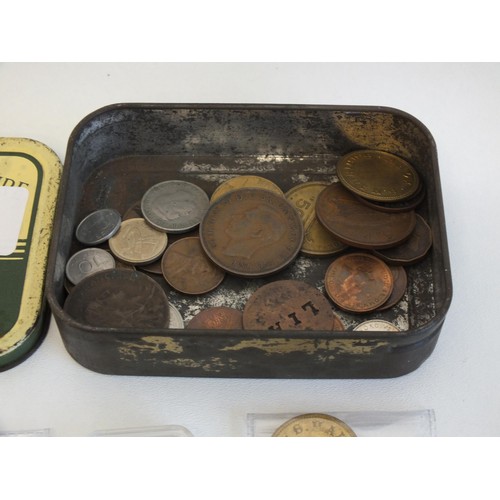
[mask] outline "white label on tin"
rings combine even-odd
[[[29,191],[24,187],[14,187],[0,186],[0,256],[16,256],[15,252],[21,255],[24,251],[21,247],[24,245],[20,241],[20,247],[17,252],[18,241],[29,195]]]

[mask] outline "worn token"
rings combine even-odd
[[[186,232],[198,226],[200,222],[205,214],[209,204],[209,199],[207,194],[201,188],[194,184],[189,182],[176,180],[162,182],[151,187],[144,195],[141,202],[141,209],[143,216],[151,226],[161,231],[176,233]]]
[[[331,330],[334,324],[334,314],[330,304],[324,295],[316,288],[304,282],[296,280],[278,280],[259,287],[249,298],[243,312],[243,328],[250,330]]]
[[[386,213],[366,206],[355,198],[356,197],[339,183],[334,183],[323,190],[318,197],[316,208],[316,213],[323,226],[335,236],[346,244],[363,249],[381,249],[393,247],[401,243],[409,237],[415,226],[416,221],[415,212],[411,211],[396,213]]]
[[[374,150],[362,150],[349,153],[340,158],[337,165],[337,174],[341,183],[349,190],[367,199],[387,202],[403,200],[410,197],[416,193],[419,187],[420,181],[418,174],[412,165],[400,157],[386,152]]]
[[[121,222],[121,216],[115,209],[100,209],[89,214],[81,221],[77,227],[75,235],[78,241],[85,245],[98,245],[110,239],[119,230]]]
[[[168,328],[173,329],[183,329],[184,327],[184,321],[182,316],[178,309],[170,303],[169,304],[169,319]]]
[[[310,413],[312,414],[305,414],[292,418],[284,423],[273,433],[272,437],[356,437],[355,433],[346,423],[339,419],[326,414]]]
[[[232,274],[248,277],[257,277],[272,274],[284,268],[294,260],[302,245],[303,239],[303,225],[297,212],[283,197],[266,190],[255,188],[244,188],[228,193],[210,206],[200,226],[200,237],[203,247],[209,258],[219,266]]]
[[[78,284],[69,295],[64,306],[64,310],[77,321],[91,326],[105,328],[163,328],[169,325],[169,305],[167,297],[162,289],[154,280],[139,272],[121,269],[111,269],[94,274]]]
[[[187,294],[202,294],[210,292],[218,286],[223,280],[225,276],[225,272],[211,261],[204,252],[199,237],[186,237],[175,242],[168,248],[163,257],[161,263],[163,275],[166,281],[176,290]]]
[[[134,264],[148,264],[160,258],[167,247],[168,239],[166,234],[149,226],[144,219],[138,218],[124,220],[118,233],[109,240],[110,249],[117,258],[127,263]]]
[[[202,310],[191,319],[187,325],[187,329],[209,329],[236,330],[240,330],[243,328],[242,317],[242,312],[236,309],[228,307],[221,306],[219,307],[213,307]]]
[[[375,310],[387,301],[392,293],[393,285],[393,277],[391,271],[385,263],[373,255],[362,253],[350,253],[342,256],[333,261],[327,269],[325,277],[325,290],[334,303],[346,311],[361,313]]]
[[[408,265],[416,263],[422,260],[430,249],[432,245],[432,233],[431,229],[424,219],[420,215],[416,214],[416,224],[415,228],[408,239],[401,244],[395,247],[382,250],[374,251],[377,256],[389,264],[398,265]]]
[[[237,189],[246,188],[259,188],[271,191],[279,195],[283,196],[283,191],[273,182],[261,176],[249,175],[242,175],[233,177],[221,183],[215,190],[210,199],[210,203],[213,203],[229,192]]]
[[[386,302],[376,310],[386,310],[392,307],[398,303],[402,298],[406,292],[407,284],[407,274],[403,266],[395,266],[389,265],[389,269],[390,269],[393,276],[393,290],[390,296]]]
[[[324,190],[328,183],[320,182],[307,182],[296,186],[288,191],[285,195],[286,199],[292,204],[299,214],[304,226],[304,240],[301,249],[302,252],[309,255],[331,255],[339,252],[345,249],[346,245],[336,238],[321,225],[316,216],[316,200],[319,194]]]
[[[79,283],[84,279],[97,272],[108,269],[112,269],[116,267],[116,262],[112,255],[104,249],[96,248],[87,248],[74,253],[68,260],[66,266],[66,276],[71,283],[75,285]]]
[[[389,322],[384,320],[369,320],[364,322],[357,325],[354,329],[354,331],[382,331],[401,332],[396,326]]]

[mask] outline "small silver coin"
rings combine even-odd
[[[184,321],[182,316],[176,307],[169,303],[169,323],[168,328],[173,329],[184,329]]]
[[[105,250],[97,248],[86,248],[76,253],[69,258],[66,267],[66,276],[70,282],[75,285],[77,284],[87,277],[97,272],[108,269],[112,269],[116,267],[116,263],[115,260],[111,254]]]
[[[115,209],[102,209],[93,212],[85,217],[78,225],[76,231],[76,237],[78,241],[85,245],[97,245],[106,241],[116,234],[120,227],[121,221],[121,216]]]
[[[199,187],[194,184],[185,181],[175,180],[162,182],[151,187],[144,195],[141,202],[141,209],[143,216],[150,225],[161,231],[172,233],[180,233],[188,231],[198,226],[207,211],[209,204],[209,199],[207,194]]]
[[[384,331],[401,332],[396,326],[389,322],[384,320],[369,320],[364,322],[357,325],[354,329],[354,331]]]

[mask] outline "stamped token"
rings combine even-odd
[[[208,329],[212,330],[216,329],[229,330],[240,330],[243,328],[242,317],[242,312],[236,309],[223,306],[218,307],[211,307],[201,311],[192,318],[187,325],[187,329]]]
[[[143,216],[151,226],[161,231],[176,233],[186,232],[198,226],[206,212],[209,204],[209,199],[207,194],[201,188],[194,184],[189,182],[177,180],[172,180],[159,183],[151,187],[144,195],[141,202],[141,209]]]
[[[283,197],[266,190],[255,188],[243,188],[228,193],[210,206],[200,226],[200,238],[204,249],[210,259],[220,267],[233,274],[248,277],[257,277],[272,274],[284,268],[294,260],[302,246],[303,238],[303,225],[298,213]]]
[[[304,282],[296,280],[278,280],[266,284],[259,288],[251,295],[246,304],[243,313],[243,328],[250,330],[332,330],[334,323],[334,314],[330,304],[324,295],[316,288]]]
[[[273,433],[272,437],[356,437],[355,433],[344,421],[326,414],[313,413],[309,414],[305,414],[294,417],[284,423]]]
[[[72,255],[68,260],[66,266],[66,276],[70,282],[74,285],[78,284],[84,279],[93,274],[103,270],[116,268],[116,264],[115,260],[111,254],[105,250],[98,248],[86,248]]]
[[[113,235],[117,233],[120,227],[121,221],[121,216],[115,209],[100,209],[89,214],[81,221],[77,227],[75,235],[78,241],[85,245],[98,245],[110,239]]]
[[[283,191],[273,182],[261,176],[249,175],[241,175],[239,176],[233,177],[221,183],[215,190],[210,199],[211,204],[216,201],[229,192],[242,188],[259,188],[271,191],[279,195],[283,196]]]
[[[342,256],[333,261],[326,271],[325,280],[325,290],[334,303],[346,311],[361,313],[375,310],[388,300],[393,289],[393,276],[389,268],[384,262],[370,254],[360,253],[350,253]]]
[[[396,326],[389,322],[384,320],[369,320],[357,325],[354,329],[354,331],[382,331],[401,332]]]

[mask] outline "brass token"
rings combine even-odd
[[[272,437],[356,437],[355,433],[346,423],[339,419],[325,414],[312,413],[310,414],[305,414],[292,418],[284,423],[273,433]]]
[[[301,248],[303,239],[303,225],[297,212],[283,197],[266,190],[255,188],[243,188],[228,193],[210,206],[200,226],[200,237],[204,250],[213,262],[232,274],[248,277],[257,277],[272,274],[284,268],[292,262]]]
[[[229,192],[237,189],[246,188],[258,188],[268,190],[277,194],[283,196],[283,191],[273,182],[263,177],[251,175],[241,175],[229,179],[221,183],[215,190],[210,199],[210,203],[213,203]]]
[[[398,245],[408,238],[415,226],[416,221],[415,212],[411,211],[396,213],[386,213],[366,206],[360,202],[346,189],[339,183],[334,183],[323,190],[317,198],[316,211],[318,218],[325,228],[344,243],[358,248],[369,249],[381,249],[388,248]]]
[[[407,286],[407,274],[403,266],[395,266],[389,265],[389,269],[390,269],[393,276],[393,284],[394,282],[393,290],[390,296],[386,302],[381,306],[377,310],[381,311],[386,310],[392,307],[398,303],[402,298],[406,290]]]
[[[418,174],[410,163],[395,155],[386,152],[374,150],[360,150],[348,154],[341,157],[337,165],[337,174],[341,183],[349,190],[367,199],[387,202],[403,200],[412,196],[417,192],[420,182]]]
[[[109,246],[112,253],[119,259],[127,263],[134,264],[148,264],[160,258],[167,246],[168,238],[166,234],[153,228],[147,224],[145,220],[141,218],[134,218],[123,221],[118,233],[109,240]]]
[[[321,225],[316,216],[315,206],[318,195],[324,190],[328,183],[318,182],[307,182],[294,187],[285,194],[285,198],[291,203],[298,212],[304,225],[304,240],[301,249],[302,252],[309,255],[331,255],[339,252],[345,249],[347,246],[336,238]]]
[[[359,313],[373,311],[385,303],[389,298],[393,288],[393,277],[391,271],[385,263],[373,255],[362,253],[352,253],[340,257],[333,261],[326,271],[325,280],[325,290],[332,301],[344,310]]]
[[[216,329],[231,330],[240,330],[243,328],[242,317],[242,312],[233,308],[221,306],[222,307],[212,307],[201,311],[190,320],[187,326],[187,329],[208,329],[212,330]]]
[[[334,316],[330,304],[324,295],[316,288],[304,282],[295,280],[279,280],[266,284],[259,288],[251,295],[246,304],[243,313],[243,328],[251,330],[331,330],[334,324]]]
[[[225,276],[224,271],[214,264],[207,256],[202,248],[199,237],[186,237],[175,242],[167,249],[162,259],[161,263],[163,275],[168,284],[178,291],[188,294],[204,294],[216,288],[223,280]]]

